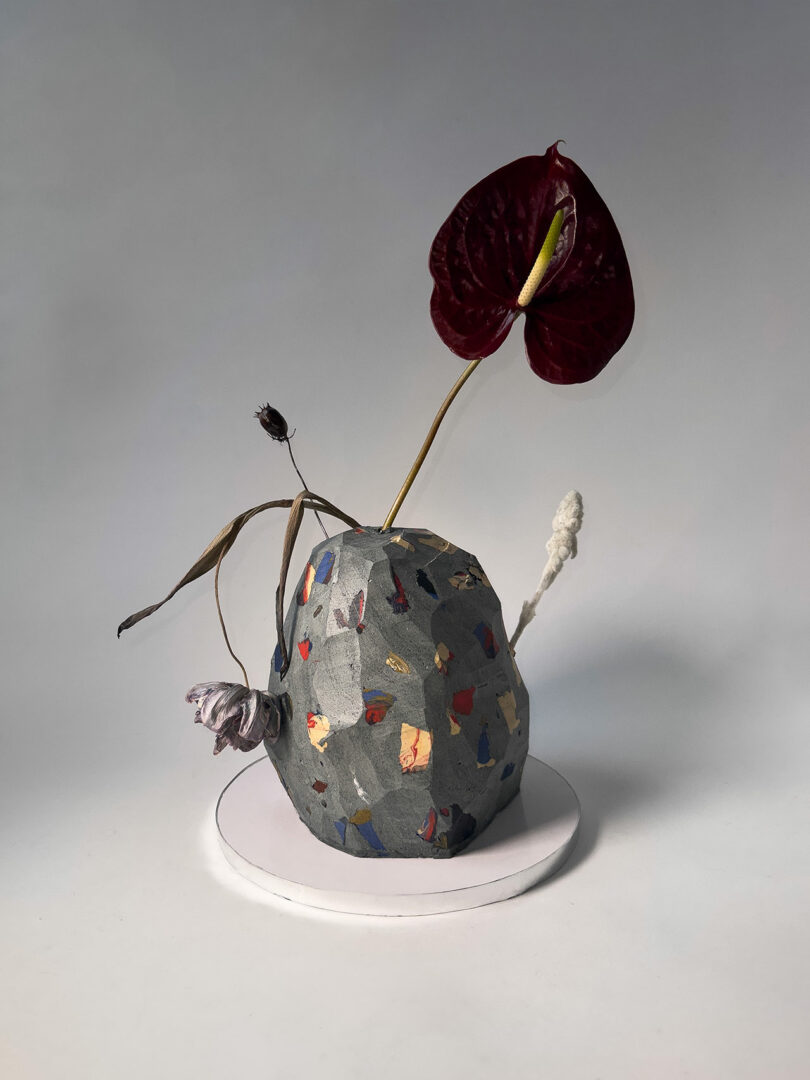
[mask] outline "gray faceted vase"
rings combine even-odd
[[[277,740],[265,739],[266,749],[302,821],[319,840],[358,857],[449,857],[461,851],[518,792],[528,748],[529,698],[509,647],[498,598],[476,557],[426,530],[365,528],[348,531],[320,543],[313,550],[285,617],[284,634],[291,662],[283,678],[281,649],[276,648],[268,691],[282,699],[283,719]]]

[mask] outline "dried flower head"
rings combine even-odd
[[[577,535],[582,525],[584,511],[582,497],[577,491],[572,490],[563,499],[559,505],[552,521],[553,534],[545,546],[549,557],[542,574],[540,582],[532,598],[523,604],[518,624],[510,642],[510,647],[513,652],[517,641],[525,628],[534,618],[541,597],[560,572],[566,559],[577,557]]]
[[[217,754],[227,745],[245,752],[254,749],[266,736],[272,742],[276,741],[280,733],[281,713],[278,699],[261,691],[249,689],[243,685],[220,682],[209,682],[194,685],[186,695],[186,701],[196,706],[195,722],[204,724],[217,735],[213,754]]]
[[[286,441],[288,437],[288,427],[287,422],[280,412],[267,403],[256,411],[255,415],[259,420],[260,424],[271,438],[277,441]]]

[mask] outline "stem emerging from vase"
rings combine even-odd
[[[421,449],[382,526],[382,532],[390,528],[423,463],[446,412],[463,385],[484,358],[480,357],[470,361],[467,367],[452,388],[442,404],[433,422]],[[548,269],[561,233],[565,214],[559,209],[554,215],[550,226],[532,269],[517,298],[517,305],[522,310],[531,303]]]
[[[479,357],[471,361],[454,385],[445,399],[434,420],[420,451],[403,484],[382,526],[383,531],[390,528],[431,446],[443,418],[452,402],[464,384],[484,358]]]

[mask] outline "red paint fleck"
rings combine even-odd
[[[440,809],[440,813],[445,817],[449,816],[449,809],[445,807],[444,807]]]
[[[393,594],[387,597],[388,604],[391,604],[393,613],[398,614],[407,612],[409,609],[409,603],[401,581],[392,567],[391,573],[395,590]]]
[[[325,781],[317,780],[312,784],[312,788],[318,793],[321,794],[327,789],[328,785]]]
[[[469,715],[472,711],[475,688],[474,686],[467,689],[460,690],[454,693],[452,703],[452,708],[454,712],[462,715]]]
[[[303,660],[307,660],[310,654],[312,647],[312,641],[307,637],[298,643],[298,648]]]
[[[437,815],[435,809],[431,807],[422,825],[417,831],[418,835],[427,842],[432,842],[435,835],[437,823]]]
[[[364,688],[363,693],[366,723],[376,724],[382,721],[391,707],[396,701],[396,697],[390,693],[380,690]]]

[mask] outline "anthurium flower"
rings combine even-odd
[[[194,685],[186,695],[186,701],[196,706],[195,722],[203,724],[217,735],[213,754],[217,754],[227,745],[245,751],[253,749],[267,736],[272,741],[277,740],[280,730],[281,714],[277,700],[270,695],[257,690],[252,690],[243,685],[220,682],[209,682]]]
[[[560,384],[586,382],[598,374],[624,343],[632,326],[634,314],[633,286],[623,245],[612,215],[584,172],[571,160],[558,153],[556,142],[541,156],[525,156],[491,173],[467,192],[439,230],[431,249],[430,270],[434,283],[430,312],[438,334],[453,352],[468,360],[488,356],[501,345],[519,314],[525,314],[525,346],[531,368],[543,379]],[[560,230],[544,272],[538,258],[547,238],[553,242],[555,231]]]

